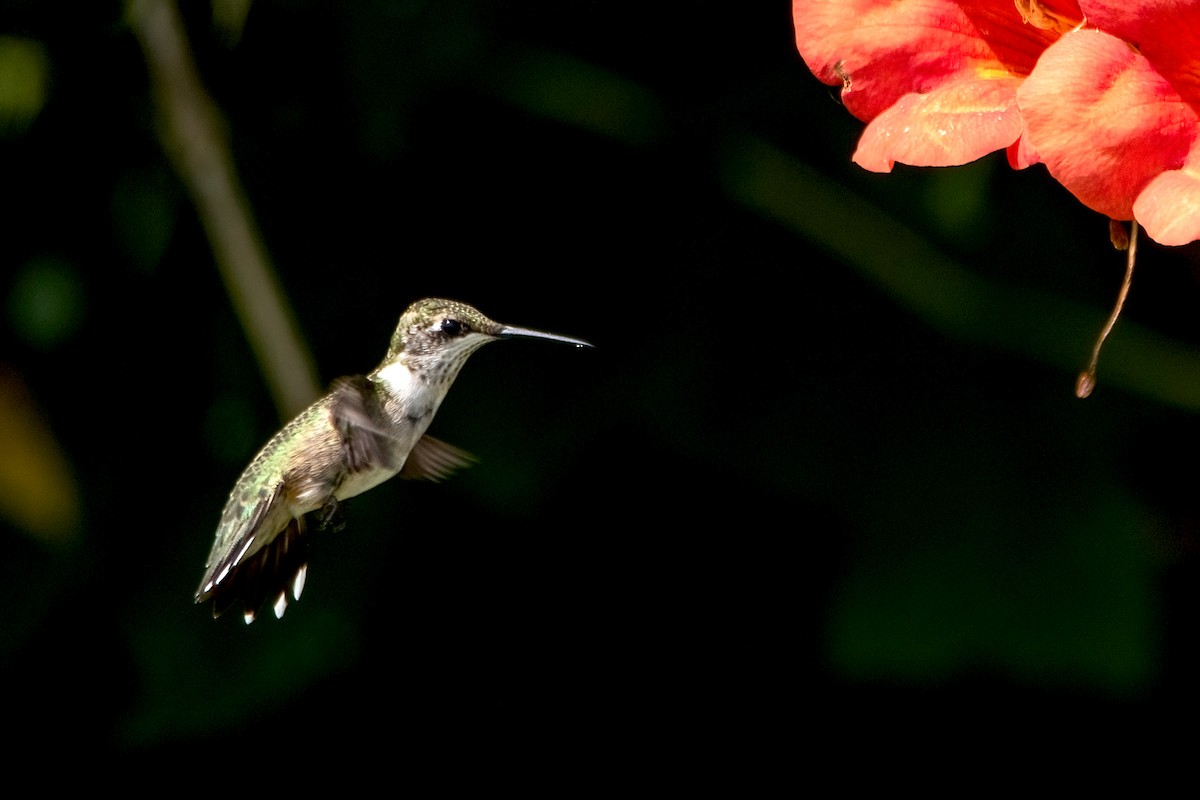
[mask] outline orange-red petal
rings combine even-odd
[[[1122,39],[1134,46],[1192,107],[1200,108],[1200,0],[1081,0],[1090,25]]]
[[[1051,174],[1087,206],[1114,219],[1132,219],[1134,200],[1158,174],[1182,167],[1197,135],[1197,114],[1143,56],[1125,42],[1100,30],[1081,30],[1066,34],[1044,53],[1032,75],[1018,89],[1018,101],[1028,137]]]
[[[1200,239],[1200,147],[1194,147],[1184,168],[1165,172],[1153,179],[1139,195],[1133,206],[1134,216],[1153,240],[1165,245],[1182,245]]]
[[[1016,91],[1021,79],[1009,78],[1002,80],[955,81],[924,94],[913,93],[904,96],[869,123],[861,138],[853,160],[865,169],[882,172],[890,171],[896,161],[910,165],[929,166],[951,166],[966,163],[996,150],[1011,146],[1022,134],[1022,123],[1016,102]]]
[[[848,110],[863,121],[875,121],[866,133],[854,160],[869,169],[887,171],[895,161],[920,166],[964,164],[994,150],[1009,147],[1012,163],[1029,163],[1033,150],[1024,148],[1025,159],[1018,158],[1016,144],[1021,135],[1020,115],[1013,99],[1021,78],[1031,72],[1041,52],[1060,35],[1060,27],[1042,27],[1026,22],[1012,0],[835,0],[794,0],[793,11],[797,48],[812,72],[825,83],[842,86],[842,99]],[[1074,0],[1046,0],[1034,5],[1052,12],[1054,21],[1082,17]]]
[[[1200,238],[1200,120],[1194,118],[1200,110],[1200,0],[1083,0],[1090,21],[1100,28],[1133,44],[1150,65],[1178,94],[1181,102],[1193,111],[1190,130],[1186,127],[1190,115],[1183,111],[1170,118],[1164,131],[1173,155],[1183,150],[1190,137],[1183,163],[1178,169],[1168,169],[1150,180],[1133,203],[1133,214],[1152,239],[1166,245],[1181,245]],[[1171,129],[1170,122],[1175,118],[1183,118],[1185,125],[1182,129]]]

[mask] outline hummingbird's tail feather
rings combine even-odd
[[[287,606],[289,594],[292,600],[299,600],[306,579],[308,542],[305,519],[301,517],[290,521],[281,533],[249,557],[230,568],[226,574],[206,592],[197,596],[197,602],[204,602],[211,599],[214,619],[236,605],[241,605],[246,624],[253,622],[258,611],[267,600],[271,601],[276,618],[281,617]]]

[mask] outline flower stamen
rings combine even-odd
[[[1025,23],[1043,30],[1053,30],[1063,34],[1081,28],[1086,20],[1080,21],[1074,20],[1050,10],[1037,0],[1013,0],[1018,12]]]
[[[1087,398],[1096,387],[1098,359],[1101,347],[1116,323],[1128,294],[1131,284],[1136,254],[1137,235],[1139,226],[1136,220],[1132,220],[1128,236],[1119,221],[1110,220],[1110,238],[1117,250],[1127,250],[1127,263],[1124,277],[1118,295],[1116,304],[1098,338],[1094,346],[1088,368],[1078,376],[1075,391],[1077,398]]]
[[[845,70],[843,61],[838,61],[833,67],[835,74],[843,81],[843,93],[850,92],[852,89],[852,80],[848,72]]]

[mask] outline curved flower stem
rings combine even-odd
[[[224,284],[282,418],[290,418],[320,394],[315,370],[257,230],[231,156],[222,116],[200,81],[174,0],[127,0],[126,16],[144,52],[162,127],[160,134],[164,146],[194,203],[208,237]]]
[[[1095,388],[1098,360],[1101,347],[1114,327],[1122,309],[1130,288],[1136,256],[1138,225],[1137,220],[1132,220],[1127,251],[1127,262],[1125,274],[1118,295],[1116,304],[1098,338],[1094,346],[1090,362],[1087,369],[1079,375],[1076,385],[1076,395],[1080,398],[1087,398]]]

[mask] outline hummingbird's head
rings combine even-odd
[[[505,325],[492,320],[470,305],[456,301],[438,298],[426,298],[413,303],[402,315],[391,340],[387,361],[400,360],[429,379],[454,379],[468,357],[486,343],[502,338],[539,338],[573,344],[580,347],[591,347],[586,341],[535,330]]]
[[[465,350],[468,355],[482,345],[498,337],[501,325],[491,320],[469,305],[455,301],[437,298],[427,298],[411,304],[402,315],[390,343],[389,356],[405,355],[411,358],[435,355],[445,355]]]

